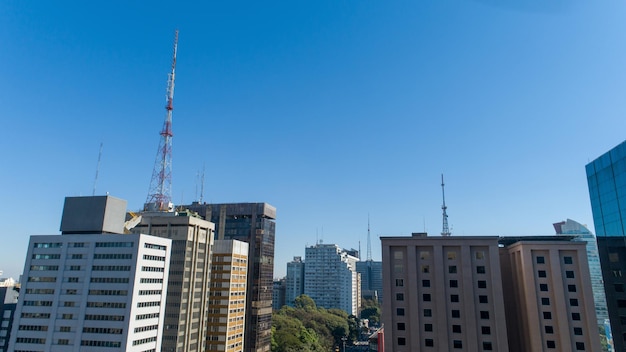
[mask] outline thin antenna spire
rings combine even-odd
[[[367,248],[367,261],[372,261],[371,239],[370,228],[370,217],[368,212],[368,229]]]
[[[201,184],[200,197],[199,201],[202,205],[203,201],[204,190],[205,174],[205,165],[207,164],[203,164],[202,174],[201,179]]]
[[[442,221],[443,223],[441,236],[450,236],[451,234],[450,230],[449,229],[448,222],[447,207],[445,203],[445,188],[444,177],[442,173],[441,175],[442,197],[443,198],[442,211]]]
[[[100,166],[101,160],[102,151],[103,147],[103,143],[101,142],[100,144],[98,158],[97,165],[94,182],[92,196],[95,196],[97,183],[98,179]]]

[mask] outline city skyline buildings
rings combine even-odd
[[[1,39],[8,54],[1,70],[6,83],[1,89],[8,132],[2,142],[7,168],[0,181],[8,186],[1,199],[18,209],[29,209],[34,202],[47,205],[38,211],[39,221],[28,230],[21,225],[30,221],[25,211],[0,214],[0,232],[14,237],[0,266],[7,275],[18,277],[29,234],[52,233],[58,225],[60,199],[67,195],[91,194],[98,147],[104,142],[97,194],[124,194],[132,211],[142,207],[163,110],[164,71],[171,59],[170,43],[173,29],[181,29],[181,49],[178,67],[174,185],[172,196],[175,203],[190,203],[193,199],[197,169],[221,165],[225,171],[207,173],[205,199],[217,203],[233,201],[267,201],[283,210],[278,242],[277,273],[293,255],[304,255],[302,247],[315,243],[315,229],[324,227],[325,235],[347,249],[365,235],[359,230],[368,212],[372,215],[374,236],[408,234],[410,229],[440,230],[439,173],[445,173],[451,224],[455,235],[551,233],[549,222],[567,217],[592,225],[582,171],[578,167],[622,140],[624,104],[616,92],[624,91],[624,51],[613,43],[622,42],[624,3],[508,2],[477,0],[455,5],[443,3],[363,4],[348,7],[327,2],[312,4],[275,3],[265,7],[252,3],[243,14],[234,4],[204,4],[179,2],[165,10],[129,4],[122,9],[109,3],[91,3],[65,10],[49,3],[34,7],[17,1],[4,4]],[[201,158],[186,151],[203,149],[207,131],[211,131],[211,154]],[[264,148],[271,152],[271,164],[261,158],[234,158]],[[251,169],[258,170],[259,187],[244,182]],[[378,159],[380,172],[354,172]],[[532,205],[539,199],[546,208],[563,212],[546,214]],[[121,170],[131,170],[145,176],[131,179]],[[374,241],[374,257],[379,260],[379,241]],[[440,144],[442,135],[456,142]],[[574,139],[585,140],[584,145],[570,143]]]

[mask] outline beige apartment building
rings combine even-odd
[[[141,214],[141,222],[130,231],[134,233],[144,233],[160,237],[171,239],[172,246],[166,303],[162,346],[161,351],[165,352],[194,351],[205,352],[208,312],[209,286],[211,262],[211,248],[214,236],[214,224],[185,212],[146,212]]]
[[[501,250],[501,261],[504,285],[506,294],[504,295],[511,352],[538,351],[600,351],[600,344],[585,242],[570,241],[568,236],[514,238],[502,238],[501,243],[505,246]]]
[[[385,328],[385,350],[394,352],[427,351],[598,351],[600,346],[584,242],[574,242],[572,236],[555,236],[510,238],[466,236],[428,236],[424,233],[417,233],[410,237],[382,237],[383,287],[383,321]]]
[[[245,314],[246,300],[248,256],[249,244],[238,240],[215,240],[213,248],[210,296],[209,301],[210,306],[207,323],[207,333],[206,352],[241,352],[244,348]]]
[[[397,352],[428,351],[481,351],[485,350],[508,351],[502,284],[499,262],[498,237],[430,237],[425,234],[415,234],[411,237],[382,237],[383,287],[383,321],[385,328],[385,350]]]

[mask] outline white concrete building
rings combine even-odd
[[[109,196],[97,197],[78,197],[66,198],[63,218],[61,226],[62,235],[31,236],[26,259],[20,296],[8,348],[14,351],[160,351],[169,267],[171,240],[147,235],[132,235],[114,234],[109,232],[122,231],[126,202]]]
[[[357,257],[350,255],[344,250],[334,244],[319,244],[305,248],[305,266],[304,293],[312,298],[318,306],[326,308],[336,308],[344,310],[350,314],[358,316],[359,311],[360,293],[360,276],[356,271],[356,264],[359,260]]]

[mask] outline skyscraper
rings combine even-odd
[[[626,351],[626,327],[623,323],[626,319],[626,177],[626,141],[625,141],[586,165],[586,171],[593,217],[604,284],[614,346],[616,351]]]
[[[61,226],[62,235],[31,236],[24,270],[22,287],[10,340],[9,349],[13,351],[156,351],[160,350],[164,316],[170,258],[171,240],[142,234],[120,234],[123,228],[126,201],[108,196],[95,197],[66,197]]]
[[[584,242],[574,240],[574,236],[543,236],[508,238],[468,236],[430,237],[420,233],[408,237],[382,237],[382,244],[384,300],[382,321],[385,327],[385,349],[397,352],[410,351],[451,351],[455,350],[480,351],[598,351],[600,347],[588,267]]]
[[[215,232],[216,239],[233,239],[249,243],[248,274],[246,304],[246,320],[244,352],[266,352],[271,350],[271,331],[273,283],[274,249],[276,208],[266,203],[202,204],[195,202],[190,205],[181,206],[197,213],[205,219],[214,223],[216,227]]]
[[[508,351],[507,333],[499,258],[498,237],[427,236],[418,232],[411,237],[382,237],[383,289],[382,322],[385,329],[385,350],[397,352],[422,351]]]
[[[349,254],[344,250],[334,244],[317,244],[314,246],[306,247],[305,252],[305,256],[304,293],[313,299],[317,306],[327,308],[336,308],[341,309],[352,315],[358,316],[360,307],[360,284],[359,275],[356,271],[356,265],[358,258]]]
[[[4,352],[8,351],[8,347],[11,329],[17,304],[20,287],[13,279],[9,278],[9,279],[0,280],[0,352]]]
[[[245,320],[246,290],[248,259],[248,243],[235,240],[216,240],[213,247],[210,298],[209,303],[210,307],[208,317],[207,352],[239,352],[243,351]]]
[[[361,280],[361,293],[363,298],[377,300],[382,303],[382,261],[365,260],[367,261],[361,261],[356,263],[356,271],[360,274]]]
[[[186,212],[146,212],[141,215],[141,222],[130,231],[134,233],[145,233],[164,238],[171,239],[172,255],[169,270],[169,281],[167,281],[167,299],[165,309],[165,327],[163,334],[162,352],[192,351],[205,351],[206,341],[212,245],[214,224],[194,216]]]
[[[604,328],[607,319],[609,319],[602,277],[602,271],[600,263],[596,238],[585,226],[571,219],[565,221],[553,224],[556,231],[557,235],[574,235],[576,238],[586,242],[587,254],[587,258],[589,265],[592,289],[593,293],[597,319],[600,327]]]
[[[295,301],[296,298],[304,293],[304,272],[305,264],[300,256],[295,256],[292,261],[287,263],[287,270],[285,282],[286,285],[285,300],[286,305],[294,307]]]

